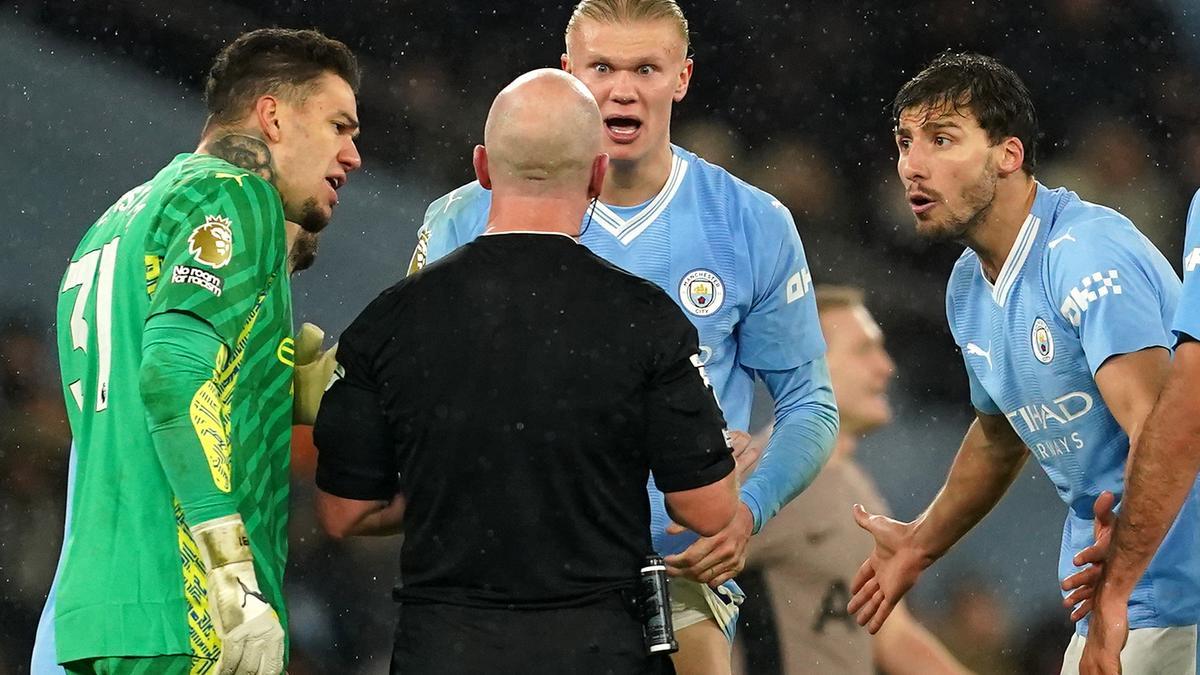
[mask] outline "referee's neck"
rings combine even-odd
[[[583,195],[544,195],[504,194],[496,192],[493,197],[486,230],[487,234],[510,232],[543,232],[578,236],[582,219],[589,202]]]

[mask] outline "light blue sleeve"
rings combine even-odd
[[[1172,329],[1178,341],[1191,340],[1200,340],[1200,190],[1193,198],[1187,217],[1187,227],[1185,239],[1183,267],[1184,273],[1181,297],[1173,320]]]
[[[749,312],[738,324],[738,358],[741,364],[756,370],[789,370],[822,357],[826,350],[817,314],[812,279],[800,238],[790,213],[780,202],[763,193],[749,198],[742,212],[753,278],[753,296]]]
[[[458,188],[432,202],[427,208],[407,273],[410,275],[453,251],[482,233],[485,229],[491,201],[491,191],[484,189],[477,181]]]
[[[77,467],[77,453],[73,441],[70,448],[68,471],[63,543],[51,587],[37,625],[34,646],[31,656],[30,675],[66,675],[65,669],[57,663],[55,624],[56,604],[56,597],[66,551],[66,542],[70,539],[72,509]]]
[[[1050,251],[1047,294],[1059,312],[1054,316],[1061,327],[1079,336],[1088,365],[1093,376],[1109,357],[1153,347],[1172,348],[1174,341],[1170,332],[1170,323],[1178,302],[1181,284],[1170,265],[1158,250],[1126,220],[1114,212],[1104,209],[1098,215],[1071,222],[1072,240],[1065,240]]]
[[[756,372],[769,389],[775,404],[775,424],[769,441],[757,468],[741,489],[741,498],[752,513],[755,533],[772,517],[810,484],[830,457],[838,429],[838,415],[825,358],[822,356],[790,370]]]
[[[990,415],[1001,415],[1003,412],[990,396],[981,383],[965,354],[963,354],[964,362],[964,366],[968,377],[971,402],[974,408],[982,413]]]

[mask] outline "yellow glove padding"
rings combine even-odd
[[[329,384],[337,364],[336,359],[337,345],[325,351],[321,349],[325,335],[322,329],[311,323],[304,323],[296,337],[294,349],[295,358],[294,381],[294,424],[312,425],[315,421],[322,396]]]

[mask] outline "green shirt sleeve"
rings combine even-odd
[[[167,312],[150,318],[144,331],[139,383],[149,429],[160,464],[190,526],[237,512],[232,492],[228,432],[228,415],[222,413],[215,371],[226,349],[210,325],[190,315],[178,312]]]
[[[208,323],[227,347],[234,348],[251,312],[275,275],[285,274],[286,243],[282,205],[276,189],[255,174],[214,172],[190,181],[181,187],[163,211],[164,226],[158,229],[167,237],[162,264],[163,272],[152,299],[148,317],[171,311],[189,313]]]
[[[215,170],[186,180],[163,209],[156,248],[162,251],[161,275],[152,295],[143,335],[140,386],[149,428],[160,463],[190,525],[237,512],[231,482],[229,394],[223,371],[246,337],[259,303],[278,275],[285,274],[286,250],[283,211],[277,190],[258,176],[244,172]]]

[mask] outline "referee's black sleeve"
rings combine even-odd
[[[360,500],[389,500],[398,492],[397,462],[391,435],[370,367],[370,359],[363,357],[359,347],[359,335],[353,326],[343,335],[338,348],[338,376],[323,397],[313,431],[314,443],[318,449],[315,483],[321,490],[342,498]]]
[[[699,366],[697,332],[678,307],[664,295],[654,333],[657,341],[649,387],[646,395],[647,435],[645,442],[656,485],[662,492],[676,492],[705,486],[721,480],[734,469],[735,464],[724,434],[725,422],[714,395]]]

